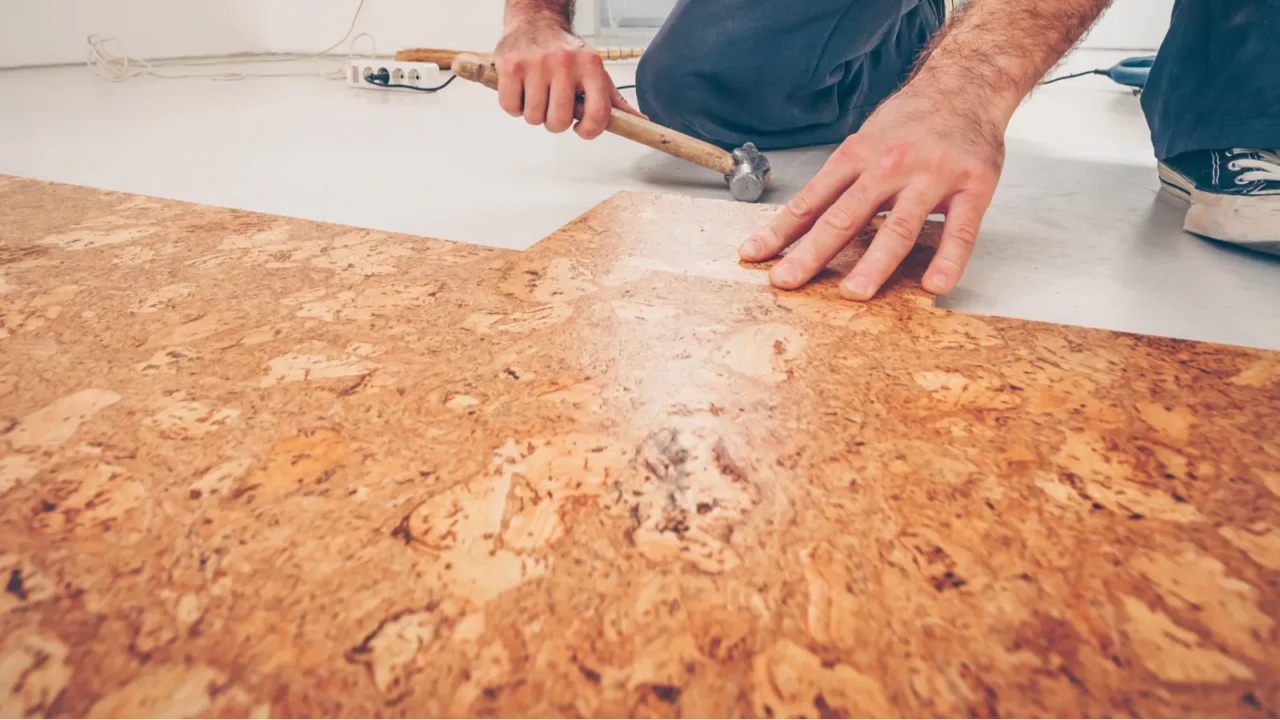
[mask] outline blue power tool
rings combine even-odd
[[[1139,56],[1125,59],[1108,69],[1098,69],[1071,74],[1044,81],[1042,85],[1050,84],[1064,80],[1091,75],[1104,75],[1119,84],[1132,88],[1135,94],[1140,92],[1144,86],[1156,56]]]
[[[1104,72],[1110,79],[1119,84],[1139,89],[1143,88],[1156,56],[1140,56],[1125,59]]]

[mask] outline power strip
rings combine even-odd
[[[387,87],[381,84],[367,81],[369,75],[387,74],[390,84],[408,86],[415,88],[431,88],[440,85],[442,72],[440,67],[434,63],[412,62],[405,62],[374,58],[352,58],[347,60],[346,77],[348,87],[382,90],[396,90],[406,92],[415,92],[408,88]]]

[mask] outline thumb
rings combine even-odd
[[[621,93],[615,87],[612,92],[612,98],[611,103],[613,107],[629,114],[649,120],[650,118],[632,106]]]

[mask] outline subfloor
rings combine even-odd
[[[435,96],[349,89],[339,82],[315,78],[256,79],[236,82],[139,80],[116,84],[95,79],[85,67],[0,71],[0,172],[348,225],[522,250],[618,190],[641,190],[709,197],[727,197],[719,177],[612,136],[593,143],[536,131],[501,113],[490,91],[460,82]],[[1159,197],[1149,139],[1136,97],[1103,78],[1084,78],[1041,89],[1020,110],[1011,127],[1004,180],[983,228],[978,249],[961,286],[940,305],[973,312],[1280,350],[1280,261],[1197,239],[1181,230],[1183,207]],[[830,148],[770,154],[778,187],[765,201],[782,203],[821,165]],[[1109,66],[1127,53],[1086,51],[1069,58],[1061,71]],[[620,83],[629,81],[635,67],[623,64],[614,68]]]

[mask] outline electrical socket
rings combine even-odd
[[[407,88],[395,88],[369,82],[366,78],[371,74],[387,73],[390,83],[396,85],[405,85],[417,88],[431,88],[442,84],[442,72],[440,67],[434,63],[406,62],[373,58],[351,58],[347,60],[346,79],[349,87],[410,92],[415,92]]]

